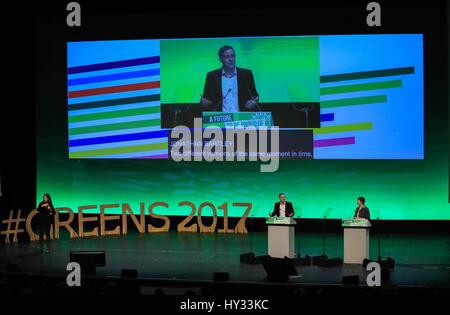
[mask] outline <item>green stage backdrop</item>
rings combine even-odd
[[[447,152],[445,142],[434,140],[425,152],[426,160],[328,160],[280,161],[280,169],[274,173],[259,173],[259,163],[233,162],[190,162],[177,163],[167,160],[68,160],[66,148],[67,137],[53,128],[45,139],[39,140],[39,147],[46,147],[45,152],[40,151],[37,194],[38,201],[44,192],[51,191],[56,207],[68,206],[76,212],[77,206],[94,204],[98,205],[128,202],[135,210],[139,211],[139,202],[145,202],[147,206],[156,201],[169,202],[170,209],[158,208],[156,212],[172,215],[187,215],[190,209],[178,207],[178,202],[187,200],[199,205],[205,201],[211,201],[217,206],[224,202],[253,202],[253,214],[257,217],[265,217],[281,191],[285,192],[287,199],[293,202],[297,213],[306,218],[319,218],[326,211],[330,211],[329,218],[345,218],[350,216],[355,207],[356,197],[364,195],[374,217],[379,215],[383,219],[422,219],[443,220],[450,219],[450,206],[447,202]],[[228,212],[232,216],[241,216],[242,208],[234,210],[230,203]],[[205,208],[204,215],[210,214],[209,208]]]

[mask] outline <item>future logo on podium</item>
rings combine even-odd
[[[270,224],[289,225],[295,225],[296,223],[296,222],[293,218],[289,217],[268,217],[266,220],[266,224]]]
[[[369,220],[363,219],[345,219],[347,220],[342,220],[342,227],[371,227]]]

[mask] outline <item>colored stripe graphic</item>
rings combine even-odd
[[[78,66],[68,68],[68,74],[74,74],[78,73],[95,71],[102,70],[127,67],[142,65],[147,64],[160,63],[160,56],[154,56],[152,57],[148,57],[133,59],[101,63],[88,65]]]
[[[69,123],[86,121],[103,119],[123,117],[149,114],[158,113],[160,112],[160,106],[153,106],[151,107],[147,107],[135,109],[124,110],[96,113],[80,115],[72,116],[69,117]]]
[[[155,126],[160,126],[160,119],[150,119],[152,120],[130,121],[132,122],[117,123],[105,125],[92,126],[86,127],[73,128],[69,129],[69,135],[76,135],[78,134],[89,133],[107,131],[124,129],[135,128]]]
[[[372,122],[363,122],[365,123],[344,124],[343,125],[327,126],[319,128],[314,128],[313,130],[313,134],[322,134],[333,133],[344,132],[353,131],[364,130],[368,130],[372,129]]]
[[[155,101],[151,102],[147,102],[131,104],[119,105],[102,107],[96,108],[86,109],[74,110],[68,111],[68,116],[77,116],[89,114],[102,113],[116,111],[135,109],[152,107],[156,107],[160,108],[160,102],[158,101]]]
[[[69,155],[70,158],[83,158],[99,156],[117,154],[135,152],[144,151],[159,150],[168,149],[168,145],[167,141],[163,141],[165,142],[160,143],[140,145],[123,147],[113,148],[108,148],[95,150],[91,150],[74,152],[70,152]]]
[[[167,154],[161,154],[159,155],[150,155],[137,157],[137,158],[142,159],[165,159],[169,158],[169,155]]]
[[[325,75],[320,77],[320,83],[324,83],[340,81],[352,80],[382,77],[400,75],[414,74],[415,70],[414,66],[409,66],[411,67],[406,67],[386,69],[369,71],[356,72],[339,74],[331,75]]]
[[[115,118],[111,118],[96,120],[92,120],[80,122],[69,123],[69,129],[97,126],[104,125],[109,125],[119,123],[124,123],[129,122],[149,120],[153,120],[160,119],[161,116],[159,112],[154,114],[149,114],[132,116],[128,116]]]
[[[94,83],[111,81],[136,78],[151,76],[160,75],[160,71],[159,67],[154,69],[128,72],[111,74],[105,75],[96,76],[71,79],[68,80],[68,86],[87,84]]]
[[[78,146],[73,146],[69,147],[69,152],[79,152],[89,150],[93,150],[109,148],[116,148],[130,146],[149,144],[161,143],[166,141],[166,138],[153,138],[149,139],[146,139],[126,141],[106,143]],[[141,156],[153,153],[151,150],[149,153],[145,153],[137,154]],[[162,152],[165,153],[167,152]]]
[[[326,95],[344,93],[372,90],[391,88],[397,88],[402,87],[402,80],[393,80],[389,81],[373,82],[367,83],[355,84],[338,86],[326,87],[320,89],[320,95]]]
[[[314,140],[314,148],[325,147],[331,146],[350,145],[355,144],[355,137],[344,137],[340,138],[332,138],[328,139]]]
[[[334,113],[328,113],[324,114],[320,114],[320,120],[321,122],[334,121]]]
[[[124,98],[120,98],[108,100],[81,103],[69,105],[69,110],[76,110],[94,108],[104,107],[117,105],[132,104],[145,102],[158,101],[160,100],[160,94],[156,94],[152,95],[140,96]]]
[[[168,130],[160,130],[160,56],[146,57],[87,64],[67,68],[68,106],[69,158],[168,158]]]
[[[168,150],[167,148],[160,150],[142,151],[126,153],[118,153],[110,155],[105,155],[95,156],[95,158],[106,159],[133,159],[151,155],[158,155],[167,154]]]
[[[128,134],[146,132],[152,131],[161,130],[159,125],[155,125],[157,126],[143,127],[137,128],[123,129],[108,131],[90,133],[86,133],[75,135],[69,135],[69,140],[73,140],[84,139],[93,138],[97,137],[112,136]]]
[[[157,131],[129,134],[125,134],[112,136],[96,137],[84,139],[74,140],[69,141],[69,146],[72,147],[98,144],[118,142],[138,140],[147,139],[168,137],[168,130],[157,130]]]
[[[148,82],[132,84],[123,85],[107,87],[82,90],[69,92],[68,95],[69,98],[74,98],[88,96],[105,94],[109,94],[123,92],[141,90],[151,89],[160,87],[160,81],[155,81],[153,82]]]
[[[355,98],[348,98],[332,100],[322,101],[320,103],[320,108],[329,108],[347,106],[361,105],[387,102],[387,95],[378,95],[376,96],[357,97]]]

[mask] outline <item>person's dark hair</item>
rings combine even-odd
[[[282,195],[286,195],[284,193],[280,193],[279,196],[280,198],[281,196]]]
[[[365,198],[361,196],[356,199],[360,201],[364,204],[365,204]]]
[[[223,46],[219,49],[218,54],[219,58],[221,58],[223,54],[226,50],[232,49],[234,53],[234,48],[228,45],[224,45],[226,46]]]
[[[53,205],[51,197],[49,193],[44,193],[46,194],[42,195],[47,197],[49,201],[48,200],[49,205],[53,208]]]

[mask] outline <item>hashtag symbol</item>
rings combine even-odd
[[[21,218],[21,210],[18,210],[16,219],[13,218],[13,210],[11,210],[8,219],[2,221],[3,224],[7,224],[7,226],[6,230],[1,231],[1,235],[5,235],[5,242],[6,244],[10,244],[10,234],[13,234],[13,242],[18,242],[17,235],[19,233],[23,233],[24,231],[23,229],[19,229],[19,226],[20,222],[23,222],[27,220],[25,218]],[[14,225],[14,229],[12,229],[13,224]]]

